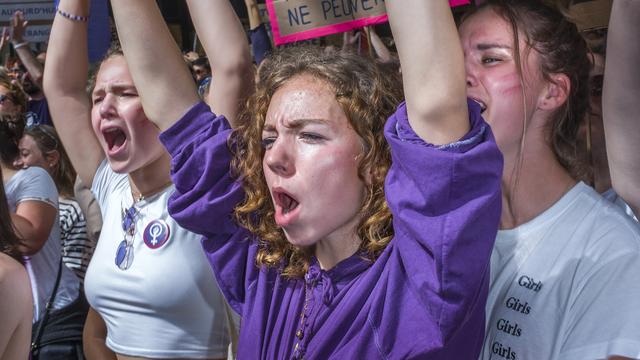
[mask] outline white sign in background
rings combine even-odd
[[[25,35],[26,40],[33,42],[44,42],[48,41],[52,23],[56,12],[53,0],[34,1],[0,0],[0,26],[10,27],[11,18],[14,12],[19,10],[23,12],[24,18],[30,22]]]

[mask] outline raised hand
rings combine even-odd
[[[28,26],[29,22],[24,19],[24,14],[20,11],[15,11],[11,19],[12,39],[14,43],[20,43],[24,41],[24,35]]]
[[[9,41],[10,37],[9,33],[6,27],[2,27],[2,32],[0,36],[0,52],[3,50]]]

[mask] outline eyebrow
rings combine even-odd
[[[511,49],[511,46],[499,44],[491,43],[479,43],[481,44],[477,44],[476,47],[479,50],[488,50],[497,48],[500,49]]]
[[[311,124],[315,124],[326,125],[328,121],[324,119],[294,119],[286,122],[285,127],[289,129],[299,129]],[[265,124],[263,131],[276,131],[275,126],[269,124],[269,125]]]
[[[107,87],[113,92],[119,92],[129,90],[136,90],[136,88],[134,85],[118,84],[114,84],[116,85],[111,85]],[[92,94],[93,95],[106,92],[106,88],[104,87],[99,87],[101,88],[96,88]]]

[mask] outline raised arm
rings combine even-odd
[[[386,6],[402,69],[406,102],[409,121],[413,129],[423,140],[436,145],[447,144],[461,139],[469,130],[469,124],[466,94],[464,59],[454,20],[447,0],[387,0]]]
[[[6,63],[8,55],[7,49],[7,45],[9,42],[10,36],[8,31],[6,27],[2,27],[2,30],[0,34],[0,65],[2,66],[6,66]]]
[[[162,130],[167,129],[187,111],[193,104],[197,103],[199,99],[193,79],[182,57],[181,53],[169,31],[155,0],[111,0],[111,2],[118,33],[128,66],[138,92],[141,98],[145,114],[153,122]]]
[[[83,21],[73,21],[57,13],[54,21],[50,37],[43,84],[53,121],[64,146],[79,176],[85,184],[91,184],[98,166],[104,158],[104,154],[94,134],[91,124],[91,103],[86,91],[88,70],[87,23]],[[88,0],[61,0],[58,8],[73,15],[86,16],[89,12],[89,5]]]
[[[247,10],[249,22],[249,30],[253,30],[262,24],[259,10],[257,0],[245,0],[245,5]]]
[[[187,0],[193,23],[208,57],[212,71],[212,83],[210,89],[208,102],[211,106],[214,113],[225,116],[234,127],[242,101],[251,89],[253,82],[253,77],[250,53],[246,35],[241,24],[228,0],[213,0],[209,1],[195,0]]]
[[[29,22],[24,19],[23,13],[20,11],[16,11],[13,15],[11,20],[12,32],[12,44],[20,60],[27,70],[33,82],[42,90],[43,85],[42,81],[44,68],[42,64],[40,64],[31,50],[28,42],[24,39],[24,35]]]
[[[271,41],[267,33],[267,30],[261,19],[258,5],[256,0],[245,0],[245,5],[247,9],[249,20],[249,35],[251,44],[251,47],[255,62],[258,66],[263,61],[272,49]]]
[[[640,92],[640,72],[637,67],[640,60],[640,43],[637,38],[640,33],[640,0],[614,0],[609,27],[607,43],[607,56],[604,80],[603,107],[603,117],[608,158],[612,184],[614,189],[634,210],[636,214],[640,214],[640,116],[640,103],[636,97]]]
[[[375,30],[373,26],[367,26],[364,30],[369,32],[369,36],[371,43],[370,45],[372,46],[375,52],[379,59],[383,63],[388,63],[393,61],[393,56],[387,47],[382,40],[378,35]]]

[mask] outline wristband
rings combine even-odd
[[[79,22],[87,22],[89,18],[88,16],[83,16],[71,14],[66,12],[61,9],[57,8],[57,13],[69,20]]]
[[[24,41],[16,44],[13,44],[13,48],[16,50],[18,49],[29,45],[29,43],[28,41]]]

